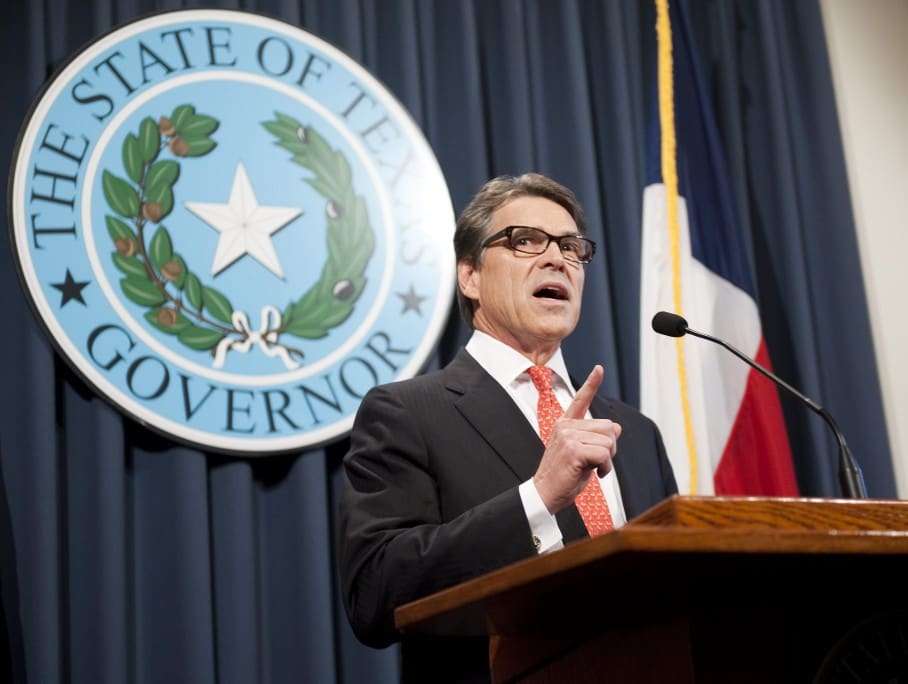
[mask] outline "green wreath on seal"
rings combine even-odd
[[[174,188],[182,168],[176,159],[206,156],[218,144],[210,137],[218,128],[219,120],[197,112],[191,104],[176,107],[170,116],[143,119],[136,134],[128,133],[122,145],[122,161],[128,180],[104,169],[101,188],[113,214],[105,215],[107,228],[115,248],[110,258],[123,275],[119,286],[129,300],[148,309],[144,318],[158,330],[174,336],[189,349],[211,352],[219,368],[230,348],[246,352],[256,342],[268,356],[279,356],[288,368],[296,368],[304,352],[279,343],[282,333],[304,339],[319,339],[348,318],[365,286],[364,272],[375,246],[364,200],[353,193],[350,166],[340,152],[332,149],[317,132],[277,112],[275,120],[262,124],[278,138],[277,144],[293,153],[293,161],[315,174],[307,182],[326,199],[328,257],[318,280],[298,299],[289,303],[281,316],[270,304],[262,309],[262,328],[256,332],[250,329],[245,313],[235,310],[227,297],[215,288],[204,284],[175,249],[171,234],[162,221],[174,210]],[[146,231],[157,225],[149,242]],[[175,159],[161,159],[168,150]]]
[[[261,124],[276,137],[275,144],[291,153],[293,162],[312,172],[315,176],[304,180],[327,200],[327,257],[318,281],[297,300],[285,309],[282,319],[283,331],[301,338],[314,339],[325,337],[330,329],[339,325],[349,317],[366,284],[365,270],[374,251],[374,238],[364,198],[354,193],[350,165],[340,151],[331,148],[315,130],[280,112],[275,112],[275,119]]]

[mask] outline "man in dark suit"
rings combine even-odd
[[[346,608],[355,633],[364,643],[381,648],[399,639],[392,620],[395,607],[505,565],[614,528],[678,490],[656,425],[626,404],[596,395],[605,371],[598,365],[576,392],[561,357],[560,342],[575,329],[579,316],[585,266],[592,258],[596,247],[583,236],[583,212],[570,190],[539,174],[492,179],[483,187],[460,216],[454,237],[461,311],[475,331],[467,346],[445,370],[374,389],[366,396],[357,415],[345,464],[346,481],[341,507],[340,567]],[[403,679],[410,681],[488,681],[488,644],[487,640],[429,636],[403,640]],[[621,456],[615,459],[620,437]]]

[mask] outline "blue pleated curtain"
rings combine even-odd
[[[53,352],[22,296],[7,241],[0,244],[3,331],[0,335],[0,587],[12,671],[29,682],[393,682],[398,677],[397,650],[367,650],[353,639],[339,602],[333,557],[335,508],[344,443],[290,457],[248,461],[211,455],[170,443],[127,420],[90,392]],[[578,376],[597,361],[607,365],[607,391],[634,404],[638,401],[639,259],[645,125],[654,71],[653,7],[647,2],[539,1],[277,0],[204,5],[260,11],[300,26],[343,49],[386,83],[422,126],[446,174],[456,211],[489,176],[539,169],[577,190],[602,254],[588,269],[583,322],[566,344],[568,363]],[[895,497],[895,491],[822,25],[816,0],[703,0],[686,5],[710,83],[746,242],[758,285],[763,326],[777,370],[837,415],[866,474],[871,496]],[[18,128],[36,91],[54,67],[83,44],[120,23],[152,11],[179,8],[181,3],[119,0],[22,0],[4,5],[0,44],[4,104],[0,112],[0,168],[8,169]],[[801,492],[822,497],[838,493],[833,444],[818,421],[784,401]],[[430,367],[450,360],[468,333],[454,315]]]

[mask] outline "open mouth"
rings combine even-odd
[[[545,284],[534,291],[533,296],[540,299],[564,301],[569,300],[567,289],[561,285],[555,284]]]

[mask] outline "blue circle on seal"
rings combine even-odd
[[[207,449],[250,455],[293,451],[327,442],[348,433],[362,396],[374,385],[414,376],[432,352],[449,310],[454,288],[453,214],[445,181],[426,140],[398,102],[357,63],[320,39],[279,21],[236,11],[188,10],[161,14],[120,27],[76,55],[44,89],[23,129],[14,162],[10,201],[13,241],[25,290],[58,349],[78,373],[121,410],[170,437]]]

